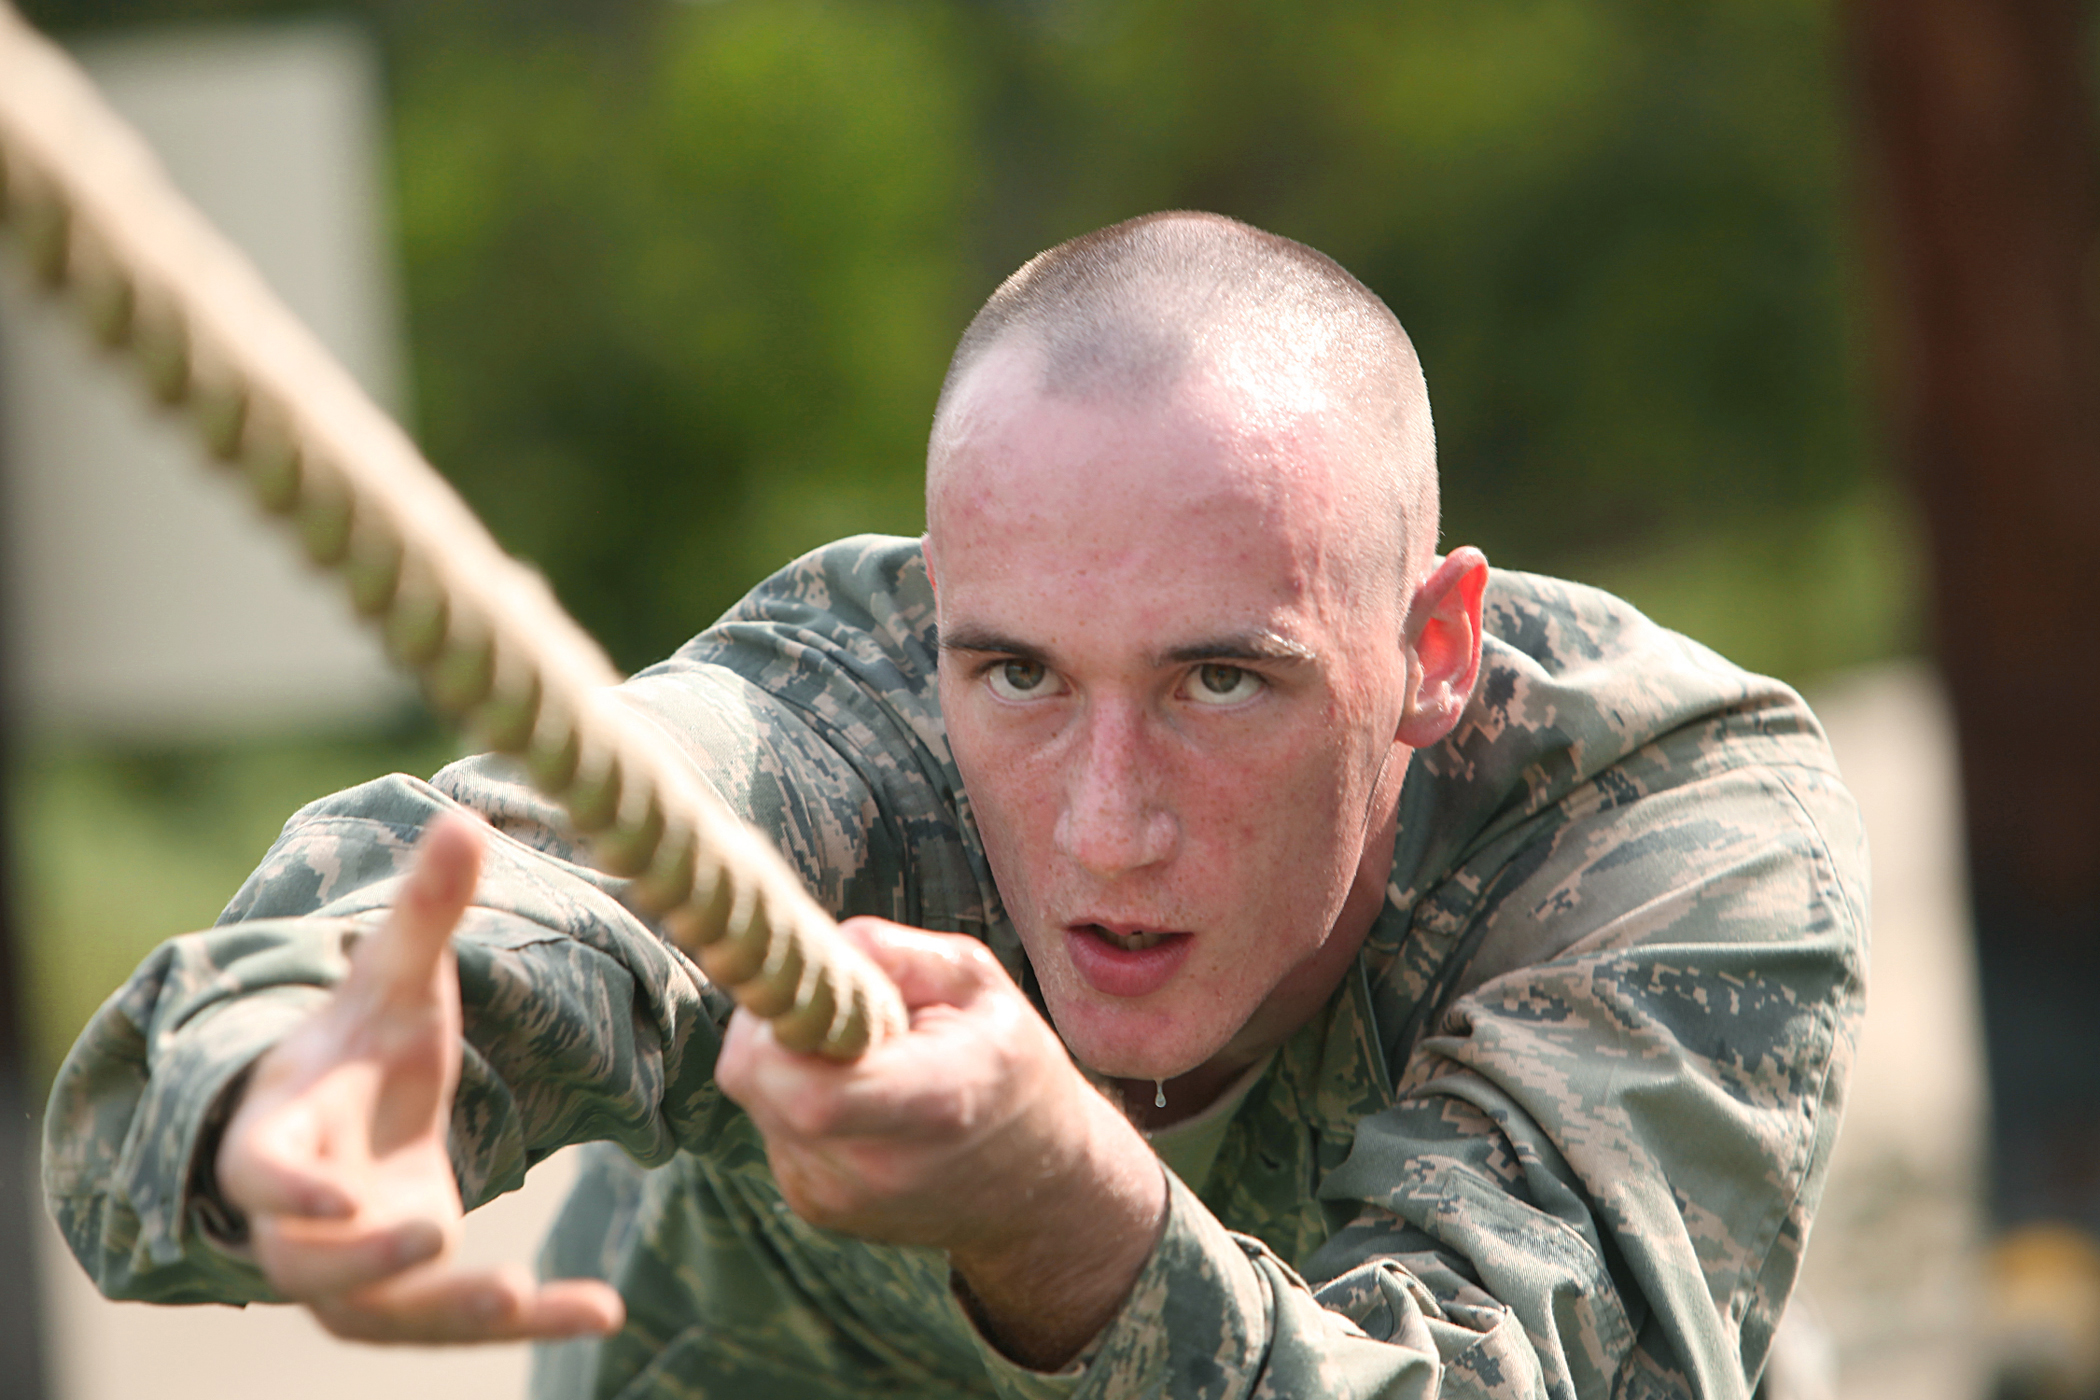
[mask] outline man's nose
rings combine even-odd
[[[1162,775],[1155,756],[1148,756],[1142,716],[1132,707],[1112,704],[1090,706],[1071,759],[1066,796],[1054,836],[1059,850],[1098,878],[1112,878],[1170,860],[1180,838],[1178,822],[1159,797]]]

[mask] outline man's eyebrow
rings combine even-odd
[[[1264,628],[1196,641],[1158,654],[1153,664],[1159,666],[1228,662],[1254,662],[1300,664],[1316,662],[1319,656],[1310,648]],[[943,651],[998,654],[1047,663],[1048,655],[1041,647],[989,629],[965,626],[941,631],[937,642]]]
[[[1045,660],[1045,654],[1040,647],[988,629],[963,626],[951,629],[942,629],[938,636],[938,646],[944,651],[1005,654],[1036,661]]]
[[[1160,657],[1160,664],[1187,664],[1244,661],[1278,663],[1313,663],[1319,658],[1311,648],[1266,629],[1258,629],[1204,640],[1169,650]]]

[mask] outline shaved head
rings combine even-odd
[[[1372,545],[1396,568],[1404,590],[1421,576],[1435,550],[1438,504],[1433,431],[1422,371],[1408,336],[1384,302],[1333,260],[1304,245],[1211,213],[1167,212],[1133,219],[1058,245],[1032,259],[997,289],[962,336],[940,393],[929,450],[927,489],[930,522],[958,443],[971,429],[970,382],[987,358],[1024,355],[1035,392],[1049,398],[1123,408],[1161,402],[1194,382],[1228,395],[1251,416],[1316,418],[1344,449],[1350,481],[1343,484]]]
[[[1436,483],[1428,404],[1413,347],[1386,306],[1326,256],[1212,214],[1161,214],[1121,224],[1042,253],[1001,286],[963,336],[942,394],[929,449],[926,558],[935,601],[942,722],[997,886],[1061,1035],[1082,1064],[1145,1087],[1173,1077],[1200,1104],[1326,1005],[1383,906],[1410,754],[1450,732],[1477,672],[1484,559],[1468,548],[1436,561]]]

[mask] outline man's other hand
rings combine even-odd
[[[247,1216],[255,1259],[279,1293],[306,1306],[339,1337],[382,1342],[455,1343],[531,1339],[613,1331],[624,1317],[619,1295],[601,1282],[576,1280],[539,1286],[521,1269],[466,1271],[455,1263],[463,1213],[447,1150],[447,1131],[460,1062],[460,1006],[450,936],[475,891],[482,857],[484,831],[473,819],[451,814],[431,824],[390,917],[354,950],[348,975],[326,1007],[258,1061],[216,1156],[218,1178],[225,1200]]]
[[[1165,1215],[1166,1191],[1161,1163],[1128,1120],[1082,1077],[1059,1039],[978,941],[856,918],[841,927],[896,981],[911,1016],[910,1029],[844,1066],[781,1048],[764,1021],[740,1011],[733,1020],[717,1068],[718,1084],[755,1120],[787,1203],[812,1224],[869,1239],[946,1249],[966,1288],[966,1300],[993,1341],[1017,1361],[1049,1370],[1065,1363],[1114,1317],[1157,1240]]]

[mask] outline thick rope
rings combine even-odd
[[[608,873],[630,878],[627,897],[790,1047],[848,1061],[906,1023],[897,990],[873,963],[846,942],[764,837],[732,814],[668,737],[609,690],[619,678],[599,648],[559,607],[539,576],[508,557],[400,430],[273,295],[252,268],[173,188],[142,141],[104,104],[82,71],[0,0],[0,216],[44,285],[68,289],[98,342],[130,353],[153,397],[168,406],[186,405],[212,454],[297,533],[310,559],[341,574],[357,613],[382,629],[391,656],[417,674],[430,704],[492,749],[521,757],[537,785],[562,803]]]

